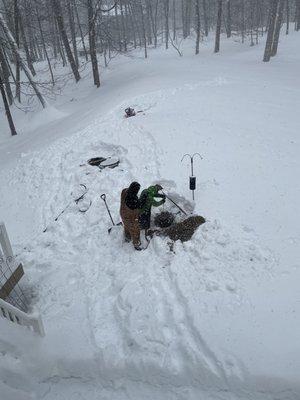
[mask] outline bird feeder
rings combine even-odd
[[[193,155],[187,154],[185,154],[182,158],[181,162],[183,161],[185,157],[189,157],[190,158],[191,168],[191,174],[189,178],[189,188],[192,192],[192,197],[194,201],[194,193],[196,189],[196,176],[194,176],[194,157],[198,155],[201,159],[203,159],[201,155],[198,153],[194,153]]]

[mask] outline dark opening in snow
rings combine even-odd
[[[166,211],[162,211],[162,212],[156,215],[154,219],[154,221],[155,225],[161,228],[165,228],[171,226],[173,223],[175,219],[175,216],[170,212]]]
[[[88,164],[92,166],[96,166],[100,168],[100,169],[109,168],[114,168],[118,166],[120,162],[119,158],[113,157],[106,158],[102,157],[95,157],[88,160]]]

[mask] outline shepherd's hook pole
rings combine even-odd
[[[202,160],[203,158],[199,153],[195,153],[192,155],[191,155],[187,153],[182,157],[181,162],[183,161],[186,156],[190,158],[191,165],[191,169],[190,184],[189,186],[191,191],[192,191],[192,197],[194,201],[194,192],[196,188],[196,178],[194,175],[194,157],[198,155]]]

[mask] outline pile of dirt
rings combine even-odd
[[[175,219],[174,215],[170,212],[166,211],[163,211],[155,216],[154,220],[155,226],[157,226],[161,228],[165,228],[169,227],[173,224]]]
[[[172,241],[180,240],[183,242],[190,240],[197,229],[201,224],[205,223],[205,219],[201,216],[191,216],[186,219],[182,222],[176,223],[166,228],[158,230],[159,229],[148,232],[152,235],[164,236],[168,236]]]

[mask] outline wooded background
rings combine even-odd
[[[24,99],[34,95],[38,98],[42,106],[46,107],[45,92],[51,87],[55,87],[58,77],[54,70],[58,63],[69,69],[76,83],[81,79],[81,72],[87,64],[91,63],[93,84],[100,88],[99,59],[106,68],[111,59],[121,53],[127,53],[139,48],[143,50],[144,57],[148,58],[148,49],[163,46],[177,51],[182,57],[181,42],[188,37],[195,41],[195,54],[199,55],[202,41],[212,33],[215,39],[213,51],[217,53],[221,48],[221,34],[252,46],[258,44],[263,38],[266,42],[265,49],[262,59],[267,63],[277,53],[279,38],[284,23],[284,34],[288,34],[291,29],[300,30],[300,0],[119,0],[115,1],[93,0],[0,0],[0,88],[4,106],[12,134],[16,134],[9,108],[14,104],[21,104]],[[42,62],[46,65],[48,78],[42,82],[36,76],[37,65]]]

